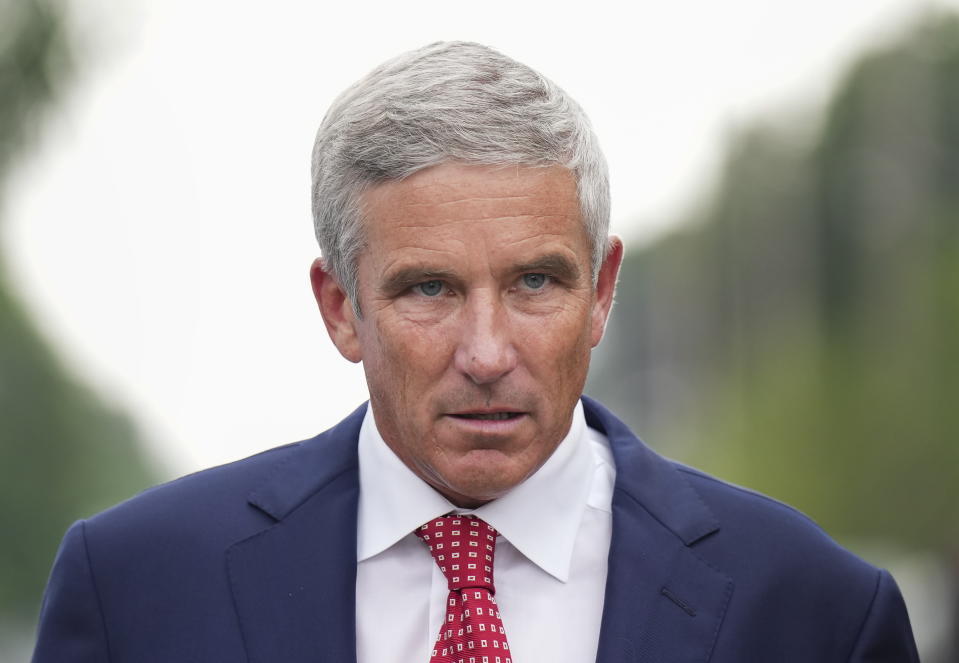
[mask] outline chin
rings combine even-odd
[[[445,482],[445,486],[439,490],[458,506],[468,506],[457,502],[470,502],[472,507],[486,503],[503,496],[521,482],[522,478],[514,480],[503,472],[486,466],[481,476],[475,476],[455,482]]]

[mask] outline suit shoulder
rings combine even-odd
[[[675,468],[686,477],[696,490],[711,507],[722,509],[732,509],[734,513],[741,510],[756,515],[767,513],[777,519],[801,528],[806,528],[827,536],[820,526],[810,517],[795,507],[759,492],[724,480],[693,467],[674,461],[670,461]]]
[[[258,453],[249,457],[191,473],[147,489],[129,499],[87,519],[87,529],[96,535],[109,536],[123,534],[124,538],[141,529],[162,529],[165,523],[175,522],[179,528],[193,526],[199,528],[215,526],[217,522],[239,522],[251,516],[247,498],[251,491],[296,452],[305,442],[295,442]]]
[[[673,463],[719,520],[719,529],[692,546],[694,553],[735,580],[725,642],[734,646],[737,641],[756,638],[753,617],[760,614],[767,628],[759,639],[773,652],[782,646],[782,637],[776,636],[777,628],[787,628],[793,638],[802,642],[801,660],[833,660],[831,652],[843,652],[843,660],[860,660],[850,652],[880,645],[898,653],[882,660],[917,660],[904,601],[891,575],[850,552],[829,536],[815,521],[797,509],[758,492],[725,482],[698,470]],[[797,639],[796,634],[805,629],[806,635]]]
[[[674,466],[689,482],[721,524],[720,531],[700,544],[705,553],[729,557],[724,562],[735,563],[736,558],[749,560],[750,568],[757,571],[756,560],[761,560],[758,570],[766,566],[791,567],[797,580],[813,572],[825,578],[836,577],[855,581],[864,591],[874,586],[879,569],[844,548],[810,517],[794,507],[759,492],[724,481],[697,469],[674,462]]]
[[[310,439],[274,448],[237,461],[197,472],[154,487],[89,519],[86,528],[89,536],[100,541],[154,540],[163,532],[178,540],[196,539],[204,541],[229,538],[237,541],[245,533],[258,531],[296,508],[319,490],[342,476],[348,477],[356,467],[356,440],[366,409],[364,404],[332,428]]]

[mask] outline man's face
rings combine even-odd
[[[333,341],[348,360],[363,362],[377,427],[388,445],[411,470],[459,506],[476,506],[504,494],[542,466],[568,431],[573,410],[585,382],[591,349],[600,341],[610,306],[622,249],[618,241],[603,266],[597,288],[591,284],[589,243],[582,223],[574,178],[566,168],[490,167],[443,164],[402,180],[378,185],[364,196],[366,247],[358,261],[360,318],[356,318],[338,286],[315,264],[313,272],[314,289]]]

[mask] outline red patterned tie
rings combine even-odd
[[[431,654],[430,663],[511,663],[511,656],[499,612],[494,598],[493,563],[497,531],[478,517],[469,515],[437,517],[415,532],[428,546],[435,561],[448,580],[449,593],[446,618]]]

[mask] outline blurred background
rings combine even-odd
[[[595,355],[587,391],[610,405],[658,451],[796,505],[857,553],[892,570],[905,593],[924,662],[959,661],[959,128],[959,1],[861,0],[780,7],[758,1],[633,3],[629,10],[555,3],[546,8],[492,1],[480,12],[429,2],[416,6],[319,8],[319,3],[285,3],[268,11],[254,2],[0,0],[0,532],[0,662],[28,660],[43,585],[65,527],[156,482],[320,432],[366,398],[361,369],[342,360],[328,342],[308,288],[307,269],[316,252],[309,211],[309,149],[319,121],[335,94],[387,57],[438,39],[474,39],[498,48],[556,80],[585,106],[604,145],[612,173],[614,231],[624,236],[629,250],[607,338]]]

